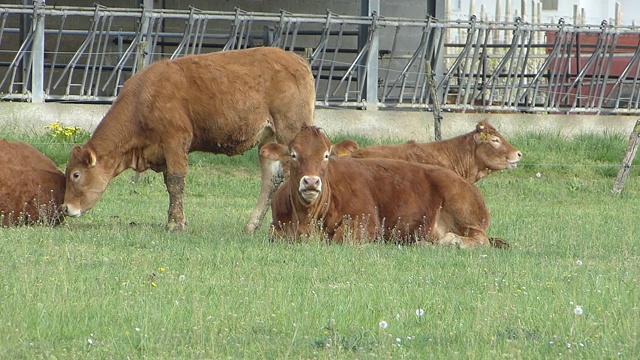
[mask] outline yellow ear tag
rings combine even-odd
[[[480,135],[482,141],[486,141],[487,137],[487,135],[486,134],[481,132]]]

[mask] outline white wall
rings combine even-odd
[[[640,1],[634,0],[558,0],[558,11],[543,10],[541,16],[541,22],[545,23],[556,22],[562,17],[568,23],[574,23],[574,5],[578,5],[578,9],[584,8],[586,16],[585,24],[594,25],[599,25],[603,19],[609,21],[615,18],[615,3],[620,2],[622,6],[622,25],[631,25],[634,19],[637,25],[640,25]],[[496,21],[496,8],[497,0],[445,0],[449,2],[450,6],[450,19],[466,21],[470,16],[470,6],[473,1],[475,10],[474,14],[481,19],[483,4],[485,12],[488,21]],[[507,1],[511,1],[511,11],[509,15],[510,21],[514,20],[516,15],[522,16],[522,0],[500,0],[501,14],[499,21],[504,21],[506,16]],[[524,20],[532,23],[533,3],[538,3],[542,0],[525,0],[525,15]]]

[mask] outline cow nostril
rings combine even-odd
[[[320,183],[320,178],[318,177],[304,177],[303,180],[303,185],[306,187],[318,187]]]

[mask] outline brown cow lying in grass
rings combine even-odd
[[[492,126],[485,120],[477,124],[475,131],[450,139],[427,143],[419,143],[412,141],[403,144],[389,145],[378,145],[359,148],[355,142],[347,140],[340,144],[341,149],[336,155],[350,155],[355,158],[386,158],[439,166],[451,169],[469,182],[474,183],[487,176],[492,172],[507,169],[515,169],[523,154],[513,146]]]
[[[130,167],[139,173],[148,169],[163,173],[170,200],[167,229],[182,230],[185,225],[183,202],[188,153],[194,151],[202,151],[233,156],[273,141],[286,144],[297,134],[301,126],[313,122],[315,99],[314,81],[308,62],[294,53],[275,48],[263,47],[190,56],[153,63],[127,81],[119,95],[86,144],[73,148],[66,171],[67,185],[64,207],[67,215],[77,217],[93,207],[102,195],[111,179]],[[262,183],[259,198],[245,229],[250,235],[258,227],[266,212],[272,195],[282,180],[282,170],[277,162],[261,157],[260,162]]]
[[[266,144],[260,151],[262,156],[275,160],[290,161],[288,178],[275,194],[272,203],[272,237],[292,239],[308,235],[313,229],[314,224],[319,224],[324,234],[330,241],[369,241],[377,239],[401,242],[425,241],[442,245],[455,245],[462,248],[486,245],[508,247],[508,243],[496,238],[487,238],[486,231],[490,223],[490,215],[479,189],[450,170],[440,167],[386,159],[356,159],[349,157],[331,157],[332,143],[318,128],[305,126],[294,140],[287,146],[275,143]]]
[[[65,186],[65,179],[64,175],[51,160],[32,146],[22,142],[10,142],[3,139],[0,143],[0,222],[2,226],[43,224],[44,225],[55,225],[63,221],[63,215],[57,210],[64,200]]]

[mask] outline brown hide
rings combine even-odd
[[[63,217],[58,210],[64,199],[65,185],[65,177],[52,161],[32,146],[22,142],[10,142],[3,139],[0,143],[0,214],[2,226],[42,224],[49,225],[56,225],[62,221]]]
[[[436,244],[469,247],[491,244],[502,248],[509,245],[499,239],[489,239],[485,233],[490,223],[490,215],[479,189],[450,170],[441,167],[388,159],[356,159],[349,157],[330,157],[331,145],[328,138],[313,127],[304,127],[296,138],[287,146],[273,143],[265,145],[261,150],[262,156],[282,159],[290,157],[288,180],[277,190],[272,202],[272,237],[292,239],[309,235],[315,223],[319,224],[324,234],[330,241],[369,241],[382,238],[387,241],[408,242],[425,241]]]
[[[263,47],[190,56],[154,63],[128,80],[114,103],[85,145],[74,148],[70,157],[66,174],[68,181],[64,207],[70,216],[80,216],[95,205],[111,179],[127,168],[140,172],[149,169],[163,173],[170,200],[167,227],[171,230],[182,230],[184,226],[183,196],[187,166],[187,153],[194,151],[202,151],[233,156],[272,141],[287,143],[296,135],[302,125],[312,123],[315,100],[314,80],[308,63],[300,55],[277,48]],[[261,157],[262,183],[261,192],[245,231],[251,234],[258,227],[268,207],[270,199],[282,177],[282,171],[278,164]]]
[[[427,143],[419,143],[412,141],[403,144],[370,146],[362,148],[353,145],[353,142],[345,141],[351,147],[338,155],[350,155],[355,158],[386,158],[402,160],[418,163],[436,165],[450,169],[468,181],[474,183],[487,176],[492,172],[507,169],[515,169],[523,154],[512,145],[492,126],[486,120],[477,124],[476,129],[469,133],[450,139]]]

